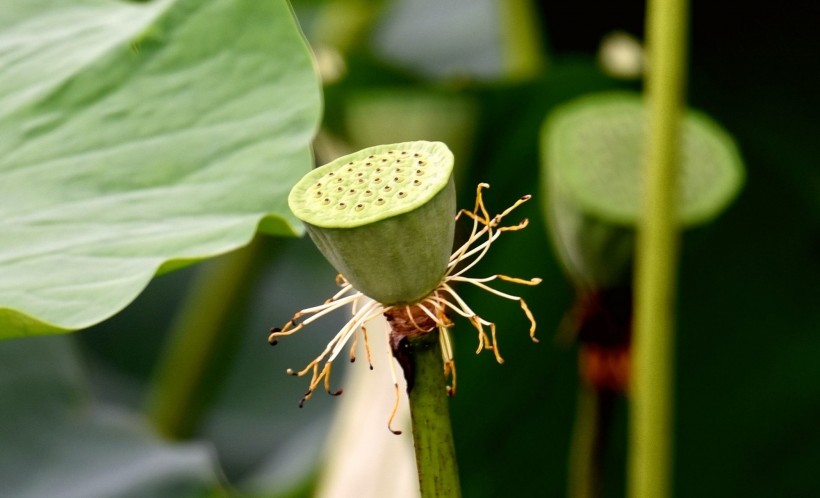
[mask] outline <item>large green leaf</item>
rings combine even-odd
[[[302,35],[286,1],[222,0],[165,0],[139,4],[102,0],[42,1],[23,3],[2,1],[0,20],[0,316],[0,338],[76,329],[97,323],[124,307],[142,290],[155,273],[236,248],[248,242],[258,227],[271,234],[296,234],[302,227],[287,211],[286,196],[290,186],[311,167],[309,144],[321,113],[319,88]]]
[[[161,442],[136,416],[98,404],[92,404],[90,394],[70,338],[31,338],[0,343],[0,402],[4,408],[0,426],[0,496],[29,497],[35,498],[48,496],[98,498],[153,496],[158,497],[203,496],[219,486],[215,460],[211,449],[205,444],[172,444]]]

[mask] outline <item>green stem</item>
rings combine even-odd
[[[204,399],[213,393],[214,387],[210,380],[217,363],[216,358],[225,344],[226,323],[231,312],[242,298],[242,291],[253,272],[255,257],[258,251],[259,241],[254,241],[249,246],[209,262],[202,266],[192,284],[192,290],[188,295],[171,329],[169,338],[158,364],[147,400],[146,409],[149,419],[160,434],[169,439],[182,439],[191,435],[197,427]]]
[[[409,353],[413,366],[413,386],[409,393],[409,399],[416,458],[422,498],[461,497],[460,488],[445,384],[446,380],[442,370],[441,353],[438,337],[439,331],[425,335],[409,343],[411,349]]]
[[[643,222],[639,228],[637,244],[635,318],[633,351],[632,400],[630,421],[629,496],[636,498],[664,498],[670,495],[670,487],[673,368],[673,306],[678,242],[676,208],[677,194],[676,183],[679,146],[679,123],[682,112],[687,4],[685,0],[651,0],[648,5],[647,43],[650,64],[646,82],[649,110],[649,127],[647,183]]]

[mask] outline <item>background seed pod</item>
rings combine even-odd
[[[619,92],[595,95],[576,100],[559,108],[550,115],[543,127],[541,141],[546,216],[557,253],[571,277],[594,288],[614,286],[629,278],[634,242],[634,228],[642,213],[644,159],[647,125],[643,101],[638,95]],[[682,227],[706,222],[718,215],[736,195],[743,181],[743,170],[739,154],[731,138],[716,124],[704,115],[689,110],[682,124],[682,143],[679,180],[678,215]]]
[[[295,185],[289,197],[289,206],[296,216],[305,222],[308,232],[320,250],[336,269],[358,290],[384,304],[410,303],[425,297],[438,285],[446,271],[454,236],[455,188],[452,178],[453,156],[444,143],[418,141],[372,147],[340,158],[312,171]]]

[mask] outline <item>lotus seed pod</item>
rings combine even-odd
[[[644,172],[647,123],[643,100],[635,94],[611,93],[580,98],[554,111],[545,122],[541,138],[546,217],[556,250],[566,270],[574,280],[594,288],[613,286],[624,282],[630,277],[634,239],[634,228],[639,221],[643,207]],[[717,216],[736,195],[743,181],[742,162],[733,141],[720,127],[704,115],[690,111],[685,114],[681,128],[680,173],[678,183],[678,217],[682,226],[691,226],[705,222]]]
[[[292,189],[288,200],[290,208],[297,217],[305,223],[309,235],[326,258],[357,290],[385,305],[412,303],[424,298],[437,287],[445,275],[453,242],[456,205],[455,190],[452,174],[454,157],[444,143],[418,141],[372,147],[337,159],[308,173]]]

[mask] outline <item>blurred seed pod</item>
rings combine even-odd
[[[577,99],[555,110],[545,121],[541,136],[544,207],[549,230],[558,256],[570,278],[579,286],[589,289],[615,287],[630,280],[635,228],[640,219],[643,206],[645,144],[648,126],[644,103],[640,96],[627,93],[606,93]],[[743,182],[744,174],[741,159],[732,139],[711,119],[700,113],[688,111],[682,124],[678,202],[678,215],[682,228],[703,223],[715,218],[736,195]]]

